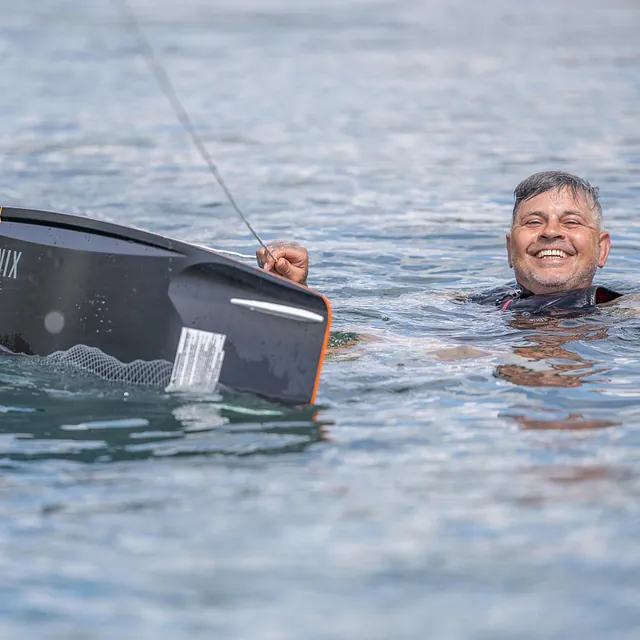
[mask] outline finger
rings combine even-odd
[[[264,248],[262,248],[256,251],[256,256],[257,262],[259,267],[267,272],[272,270],[274,265],[274,261]]]
[[[275,271],[276,261],[280,258],[285,254],[285,249],[279,248],[272,246],[268,246],[268,251],[262,248],[263,256],[263,263],[262,268],[267,272],[271,272]]]
[[[303,268],[308,262],[308,255],[306,250],[299,246],[294,246],[294,242],[287,245],[273,245],[268,247],[270,249],[277,261],[280,257],[284,258],[296,267]]]
[[[300,269],[291,264],[289,261],[284,258],[279,258],[275,266],[275,269],[278,274],[288,279],[298,283],[302,281],[304,277],[303,270]]]
[[[292,267],[291,263],[284,258],[279,258],[275,265],[277,272],[281,275],[285,277],[289,277],[291,275]]]

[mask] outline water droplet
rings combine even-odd
[[[64,326],[65,322],[64,315],[59,311],[50,311],[45,317],[44,322],[45,328],[49,333],[53,334],[57,334],[61,332]]]

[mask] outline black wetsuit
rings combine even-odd
[[[476,303],[495,306],[505,311],[509,310],[525,316],[549,315],[559,311],[562,315],[567,312],[589,312],[595,310],[596,306],[619,298],[622,294],[601,286],[593,286],[585,288],[543,295],[543,294],[534,295],[524,290],[516,284],[509,286],[498,287],[482,294],[471,296],[470,300]]]

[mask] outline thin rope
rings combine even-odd
[[[222,178],[216,165],[213,161],[196,130],[187,112],[179,99],[167,73],[157,56],[150,42],[142,29],[132,8],[126,0],[117,0],[127,28],[137,42],[150,70],[156,78],[160,88],[167,98],[174,112],[181,124],[188,134],[217,183],[221,188],[235,211],[255,238],[273,260],[277,261],[272,253],[256,232],[236,202],[231,192]]]

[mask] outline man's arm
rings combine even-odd
[[[309,268],[308,251],[296,242],[286,241],[277,241],[268,245],[269,250],[273,256],[273,259],[264,248],[259,249],[256,253],[257,262],[260,267],[267,272],[274,273],[299,284],[306,286]]]

